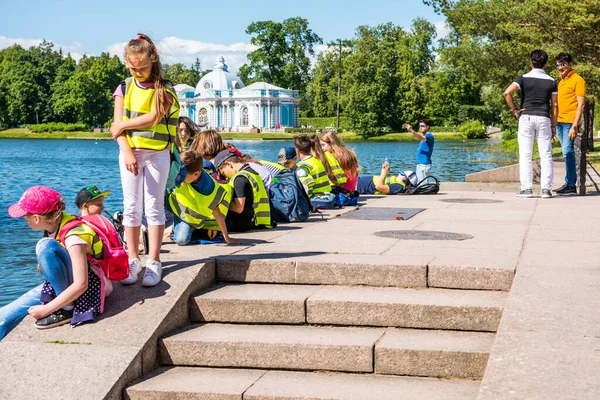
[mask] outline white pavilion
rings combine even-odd
[[[300,98],[297,90],[285,89],[263,82],[258,82],[247,86],[234,74],[229,72],[223,57],[219,56],[211,72],[202,77],[195,89],[189,85],[183,84],[176,85],[175,89],[181,105],[180,116],[187,116],[197,123],[206,122],[208,128],[217,129],[223,131],[248,131],[253,128],[258,128],[268,130],[287,127],[299,127],[298,119]]]

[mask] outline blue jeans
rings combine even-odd
[[[575,141],[569,138],[569,132],[573,124],[559,122],[556,127],[557,135],[562,148],[562,153],[565,161],[566,171],[565,183],[569,186],[576,186],[577,178],[577,174],[576,161],[573,146],[574,142]]]
[[[52,286],[57,296],[73,283],[71,259],[66,249],[55,240],[50,238],[43,238],[37,243],[36,252],[41,271],[46,279]],[[41,304],[40,297],[43,285],[39,285],[4,307],[0,308],[0,340],[6,336],[24,317],[28,315],[28,309],[32,306]]]

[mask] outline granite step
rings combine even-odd
[[[235,367],[269,369],[338,371],[455,378],[482,378],[494,335],[486,333],[395,329],[389,330],[378,328],[350,328],[332,327],[207,324],[193,326],[162,340],[160,347],[160,363],[167,365],[213,367]]]
[[[272,258],[264,257],[260,258],[252,254],[238,254],[240,255],[218,257],[216,261],[217,280],[224,282],[273,283],[321,285],[360,285],[382,287],[422,288],[429,287],[456,289],[487,290],[509,291],[513,282],[516,261],[509,255],[493,262],[489,260],[482,261],[481,265],[472,260],[455,260],[456,256],[447,257],[407,254],[401,257],[394,255],[336,254],[321,254],[290,258],[282,257]]]
[[[204,322],[298,324],[357,326],[371,326],[478,331],[497,331],[507,293],[501,292],[436,289],[415,289],[327,286],[244,284],[222,284],[198,295],[191,302],[191,321]]]
[[[153,399],[158,400],[188,399],[195,400],[298,400],[302,399],[321,400],[422,400],[426,399],[449,400],[461,400],[476,399],[480,381],[445,380],[441,379],[331,373],[293,372],[233,369],[176,367],[174,368],[160,368],[142,380],[127,388],[125,397],[131,400]]]

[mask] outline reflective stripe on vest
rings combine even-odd
[[[91,254],[85,252],[96,260],[101,260],[103,257],[103,244],[101,240],[91,227],[83,223],[71,229],[65,234],[65,239],[76,234],[78,236],[88,244],[88,249],[91,250]],[[66,248],[65,243],[60,242],[60,234],[65,224],[76,219],[73,215],[72,215],[63,212],[61,221],[58,229],[55,238],[62,246]]]
[[[173,190],[169,195],[168,200],[171,207],[174,212],[180,219],[196,229],[201,229],[204,225],[206,221],[214,219],[213,210],[218,207],[222,214],[226,217],[228,210],[231,197],[231,192],[228,187],[220,184],[210,177],[214,184],[214,190],[208,195],[203,195],[197,192],[190,183],[184,182]]]
[[[254,174],[244,170],[241,170],[228,182],[233,189],[234,182],[236,177],[241,175],[247,178],[252,187],[254,200],[252,205],[254,210],[255,222],[255,226],[263,225],[267,226],[271,225],[270,201],[263,182],[258,174]]]
[[[156,125],[150,127],[125,131],[126,138],[131,148],[157,150],[164,150],[170,142],[174,142],[179,115],[179,104],[177,96],[172,88],[169,85],[166,89],[167,93],[171,95],[173,102],[170,107],[168,119],[165,115]],[[154,88],[149,88],[145,89],[140,87],[134,82],[133,78],[127,78],[125,87],[124,100],[124,106],[122,120],[125,121],[150,113],[154,107],[155,97],[155,92]]]
[[[270,166],[279,171],[286,169],[287,168],[277,163],[270,162],[268,161],[260,160],[259,163],[261,165]]]
[[[315,157],[311,156],[298,163],[298,167],[304,168],[310,175],[314,182],[314,184],[308,187],[310,191],[309,198],[322,193],[331,192],[331,186],[325,168],[321,162]],[[303,182],[307,179],[299,178]]]
[[[337,180],[337,185],[342,185],[347,182],[347,178],[344,170],[340,167],[339,162],[331,152],[325,151],[324,153],[327,160]],[[332,184],[333,186],[333,181]]]
[[[405,189],[406,185],[400,178],[399,180],[397,176],[393,176],[389,177],[385,177],[384,184],[388,185],[393,184],[398,184],[404,187]],[[376,187],[379,176],[373,176],[373,182],[375,186]],[[388,194],[376,190],[374,194],[378,195],[383,194]]]

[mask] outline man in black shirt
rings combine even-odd
[[[532,151],[534,138],[537,138],[541,164],[541,198],[551,198],[553,174],[552,153],[551,148],[553,139],[556,135],[557,109],[557,99],[558,93],[556,81],[544,72],[544,68],[548,59],[547,53],[542,50],[536,50],[531,53],[531,66],[532,70],[528,73],[520,76],[505,90],[504,96],[515,117],[519,120],[518,131],[519,156],[521,191],[517,193],[517,197],[533,197]],[[519,109],[515,106],[512,96],[518,89],[521,94],[521,108]],[[550,120],[550,111],[553,115]]]

